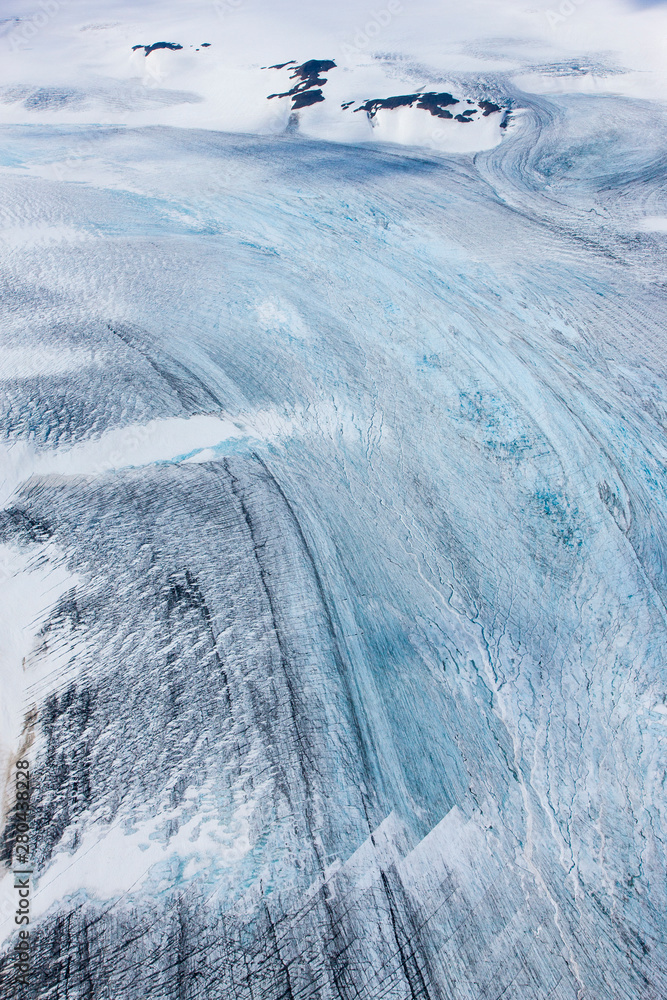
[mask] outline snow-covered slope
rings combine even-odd
[[[356,142],[391,141],[456,151],[490,148],[501,140],[504,110],[522,105],[516,91],[608,93],[662,100],[667,94],[667,11],[662,3],[640,8],[626,0],[538,0],[532,4],[478,0],[467,3],[391,0],[366,9],[353,0],[307,6],[288,0],[187,0],[127,2],[113,0],[97,7],[88,0],[4,0],[0,33],[3,59],[0,77],[0,122],[166,124],[247,133],[274,134],[297,129],[305,136]],[[359,110],[370,102],[444,91],[460,101],[450,118],[437,116],[416,102],[369,116]],[[308,99],[268,98],[306,85],[306,76],[294,77],[294,68],[319,63],[327,68],[308,89]],[[502,111],[489,113],[488,106],[498,104]]]
[[[589,94],[575,69],[574,23],[588,24],[600,5],[590,0],[551,25],[540,7],[504,5],[487,34],[448,6],[450,49],[436,62],[442,9],[408,8],[386,25],[387,55],[344,68],[326,43],[349,35],[322,9],[305,22],[281,9],[249,38],[252,0],[216,17],[206,34],[181,8],[168,24],[157,4],[119,12],[128,68],[119,68],[111,4],[76,49],[73,31],[91,5],[63,4],[7,69],[11,86],[40,87],[2,105],[0,235],[2,773],[22,754],[32,762],[32,998],[655,1000],[667,994],[664,802],[667,637],[667,377],[664,320],[665,114],[657,93],[633,95],[631,73],[598,78],[628,93]],[[4,794],[0,984],[15,989],[11,795]],[[221,100],[214,130],[212,70],[200,69],[218,43],[234,55],[233,80],[248,72],[238,126]],[[598,46],[630,56],[660,9],[613,6]],[[170,74],[145,105],[108,111],[111,88],[130,86],[137,67],[164,65]],[[538,12],[543,30],[528,56],[516,49]],[[525,83],[528,63],[564,93]],[[453,152],[455,134],[477,136],[468,152]],[[280,129],[267,126],[266,108],[281,110]],[[419,122],[444,131],[434,145]]]

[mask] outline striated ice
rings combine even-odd
[[[31,997],[259,1000],[658,1000],[667,994],[665,830],[667,575],[667,364],[664,301],[664,117],[658,103],[619,95],[523,93],[501,73],[493,91],[522,109],[488,149],[459,156],[427,148],[324,142],[298,132],[259,136],[181,128],[47,123],[3,126],[2,133],[0,557],[3,774],[21,753],[32,760],[34,875]],[[4,795],[0,982],[13,995],[12,802]],[[130,41],[185,38],[158,27]],[[143,62],[187,54],[159,49]]]

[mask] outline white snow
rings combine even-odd
[[[244,440],[269,441],[289,433],[292,426],[291,421],[271,411],[258,413],[251,422],[204,414],[185,418],[156,419],[145,424],[135,424],[113,429],[94,439],[70,446],[39,451],[27,441],[0,446],[0,496],[7,504],[18,486],[32,476],[57,475],[100,475],[106,472],[164,462],[181,461],[206,461],[214,455],[220,455],[232,442]]]
[[[650,232],[667,233],[667,217],[663,216],[648,216],[640,220],[639,227],[642,231]]]
[[[174,866],[181,869],[185,881],[210,867],[232,866],[243,858],[251,848],[249,819],[256,805],[252,799],[244,799],[236,808],[228,824],[223,824],[212,814],[197,813],[166,841],[160,835],[160,827],[178,812],[160,813],[146,823],[134,828],[119,820],[109,826],[99,824],[89,827],[75,852],[60,850],[40,880],[35,879],[32,897],[31,920],[36,920],[62,899],[81,893],[97,899],[109,900],[139,891],[148,878],[157,880],[155,888],[159,892],[159,880],[162,869],[172,874]],[[16,904],[12,873],[8,873],[0,882],[0,943],[15,931],[13,912]]]
[[[641,8],[621,0],[537,0],[529,6],[519,1],[475,0],[469,3],[388,0],[366,10],[351,0],[331,5],[300,5],[291,0],[231,0],[129,4],[118,0],[96,5],[88,0],[38,0],[30,4],[6,0],[0,38],[3,54],[0,123],[65,123],[164,124],[240,132],[274,133],[284,131],[290,114],[288,99],[267,100],[268,95],[290,87],[289,72],[261,68],[288,60],[333,59],[337,65],[327,75],[323,102],[299,112],[301,134],[350,142],[387,141],[454,151],[488,148],[500,141],[499,114],[479,119],[471,125],[442,121],[417,108],[383,114],[373,129],[365,114],[341,109],[340,104],[432,89],[463,95],[498,76],[534,92],[609,92],[662,100],[667,93],[667,9],[660,4]],[[182,50],[132,51],[132,47],[162,41],[181,44]]]

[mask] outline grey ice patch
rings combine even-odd
[[[167,107],[182,104],[194,104],[203,102],[203,97],[195,92],[149,87],[136,84],[119,86],[115,88],[97,92],[95,96],[107,110],[138,111],[158,106]]]
[[[625,74],[629,70],[594,59],[588,60],[569,60],[538,65],[531,67],[532,71],[548,76],[561,78],[592,76],[602,77]]]
[[[158,106],[168,107],[180,104],[190,104],[199,103],[204,99],[198,94],[191,91],[169,90],[162,88],[149,87],[138,84],[115,84],[111,86],[89,90],[70,88],[35,88],[28,85],[16,85],[0,90],[0,102],[7,104],[22,102],[27,111],[57,111],[69,108],[83,108],[97,105],[106,111],[138,111]]]
[[[85,95],[83,91],[70,88],[36,88],[26,85],[18,85],[12,87],[4,88],[0,93],[0,102],[7,104],[22,102],[24,107],[29,110],[60,110],[72,104],[79,105],[83,102]]]
[[[84,100],[84,92],[68,89],[48,88],[39,88],[27,97],[23,106],[30,110],[59,110],[69,105],[80,105]]]

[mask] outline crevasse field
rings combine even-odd
[[[8,11],[6,80],[0,92],[0,312],[2,403],[0,579],[4,865],[0,891],[2,996],[67,1000],[660,1000],[667,995],[665,800],[667,717],[667,360],[664,291],[666,118],[656,68],[637,61],[642,39],[665,23],[664,8],[605,5],[593,0],[552,24],[540,4],[541,41],[502,20],[522,10],[508,2],[481,28],[485,3],[446,9],[460,54],[434,64],[443,11],[404,7],[372,44],[354,45],[369,16],[344,8],[335,32],[322,12],[264,26],[255,60],[248,25],[265,12],[248,5],[193,5],[165,28],[155,7],[64,5],[22,43],[26,11]],[[19,757],[31,761],[31,984],[17,982],[12,768]],[[228,45],[220,72],[231,78],[235,32],[248,43],[237,58],[246,127],[209,87],[216,65],[183,83],[179,49],[126,54],[133,43],[191,42]],[[288,79],[259,68],[299,55],[336,60],[317,106],[290,111],[288,98],[265,99]],[[438,91],[476,110],[467,124],[412,106],[344,116],[328,93],[338,73],[339,103]],[[56,61],[91,15],[119,22],[127,35],[79,63]],[[595,18],[622,55],[580,61]],[[137,65],[162,58],[160,75],[136,89]],[[381,54],[404,39],[407,56]]]

